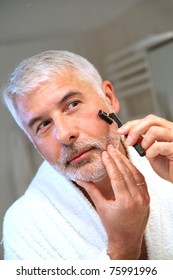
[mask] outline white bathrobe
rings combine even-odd
[[[3,231],[4,259],[18,260],[22,259],[29,260],[34,260],[39,259],[44,260],[63,259],[61,260],[94,259],[102,259],[107,258],[106,252],[107,246],[107,234],[96,211],[79,189],[60,175],[45,161],[41,166],[25,194],[12,205],[8,210],[4,218]],[[164,260],[173,259],[173,184],[161,179],[152,169],[146,158],[139,157],[136,151],[130,148],[129,152],[131,160],[144,175],[147,182],[151,199],[150,210],[150,214],[145,234],[146,245],[149,259],[156,259]]]

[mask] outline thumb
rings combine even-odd
[[[94,183],[90,182],[83,181],[78,179],[76,183],[82,187],[83,187],[90,197],[94,204],[97,210],[98,209],[103,205],[104,198],[100,191],[95,185]]]

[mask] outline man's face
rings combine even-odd
[[[108,113],[108,104],[95,91],[90,84],[80,80],[73,75],[69,74],[55,81],[43,84],[33,92],[23,96],[16,96],[17,110],[27,133],[31,138],[33,143],[43,157],[59,172],[69,179],[75,181],[78,179],[90,181],[96,181],[103,177],[106,173],[105,168],[102,163],[101,155],[109,143],[113,143],[115,147],[119,145],[119,136],[116,135],[116,126],[108,124],[98,117],[98,112],[100,108]]]

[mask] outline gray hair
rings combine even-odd
[[[29,58],[22,61],[14,70],[10,76],[7,84],[3,92],[3,96],[4,102],[19,126],[24,129],[21,121],[19,117],[16,109],[15,98],[16,95],[20,95],[24,96],[25,94],[30,92],[40,85],[43,81],[47,81],[54,78],[58,75],[61,76],[66,73],[69,69],[73,69],[78,76],[82,79],[90,83],[99,95],[103,98],[105,98],[102,88],[102,79],[99,73],[95,67],[87,60],[81,56],[68,51],[53,50],[49,50],[33,56]]]

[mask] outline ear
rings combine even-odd
[[[118,114],[120,107],[119,101],[118,100],[115,94],[115,92],[113,86],[110,81],[107,80],[102,83],[102,87],[104,92],[105,93],[107,102],[112,106],[116,114]]]

